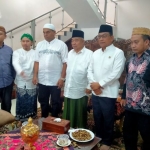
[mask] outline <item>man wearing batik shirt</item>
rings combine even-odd
[[[138,132],[139,130],[143,140],[143,146],[142,150],[150,150],[150,50],[148,50],[149,45],[150,31],[149,29],[145,28],[134,28],[132,33],[131,42],[131,47],[134,53],[133,55],[127,63],[126,68],[126,80],[124,86],[121,104],[123,107],[124,105],[126,110],[125,112],[125,116],[123,128],[123,133],[125,145],[126,150],[137,150],[137,142]]]

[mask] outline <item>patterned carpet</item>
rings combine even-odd
[[[120,121],[121,120],[117,120],[115,123],[114,132],[114,138],[113,143],[111,147],[111,150],[125,150],[124,145],[122,134],[121,129],[123,128],[119,125],[121,124]],[[13,123],[6,125],[0,128],[0,134],[7,133],[9,131],[16,129],[17,127],[18,122],[13,122]],[[92,131],[95,132],[94,125],[93,113],[91,109],[88,113],[88,115],[87,128]],[[142,143],[141,137],[139,136],[138,146],[139,146],[137,150],[141,150],[140,147],[140,146]],[[38,118],[42,117],[41,116],[41,111],[39,107],[37,114]],[[100,144],[98,144],[98,147],[100,147]],[[60,114],[60,118],[62,115],[63,114]]]

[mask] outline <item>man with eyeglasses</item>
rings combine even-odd
[[[98,41],[101,48],[97,50],[93,53],[93,55],[88,71],[88,77],[90,84],[91,82],[92,96],[92,100],[94,119],[95,123],[96,135],[102,139],[102,145],[100,149],[101,150],[109,150],[112,142],[113,133],[114,121],[115,104],[118,93],[119,85],[120,85],[118,80],[120,77],[124,69],[125,59],[123,51],[114,46],[113,43],[114,39],[112,26],[106,25],[101,25],[100,28],[98,36]]]

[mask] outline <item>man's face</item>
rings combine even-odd
[[[46,41],[50,41],[54,39],[55,37],[55,33],[57,33],[53,30],[47,28],[43,28],[43,31],[44,37]]]
[[[143,35],[132,35],[131,40],[131,47],[133,52],[139,54],[143,53],[147,48],[148,50],[149,40],[145,40],[144,42],[144,40],[142,36]]]
[[[2,43],[6,37],[6,34],[2,31],[0,31],[0,43]]]
[[[71,43],[74,50],[81,50],[84,46],[84,39],[83,38],[76,37],[72,38],[72,39]]]
[[[113,35],[112,37],[108,32],[102,32],[104,33],[99,33],[98,36],[98,41],[101,48],[104,49],[108,46],[112,44],[114,39]]]
[[[28,50],[30,50],[31,45],[32,47],[32,42],[27,38],[25,37],[21,40],[21,44],[23,48],[23,49]]]

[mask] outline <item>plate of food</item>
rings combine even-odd
[[[66,147],[70,145],[71,143],[72,142],[68,139],[58,139],[56,143],[57,143],[58,146],[62,147]]]
[[[89,130],[80,128],[72,130],[71,130],[69,134],[72,140],[73,138],[74,141],[81,142],[88,142],[92,140],[93,140],[94,136],[95,136],[93,132]]]

